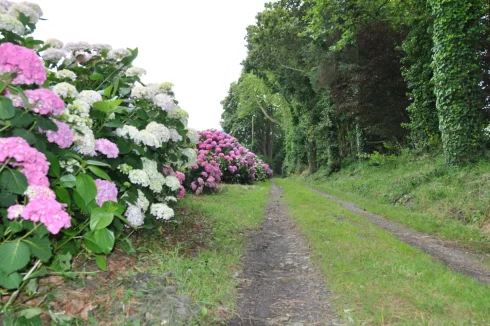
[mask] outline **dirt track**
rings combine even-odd
[[[322,278],[311,261],[309,249],[305,238],[296,228],[285,207],[280,201],[282,190],[278,185],[274,184],[271,189],[269,201],[265,211],[265,220],[261,228],[250,235],[249,246],[242,262],[243,270],[240,276],[241,283],[238,304],[238,316],[231,320],[228,325],[333,325],[337,324],[328,300],[328,294]]]

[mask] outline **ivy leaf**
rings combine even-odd
[[[7,274],[1,271],[0,272],[0,285],[5,288],[13,290],[14,289],[18,289],[22,282],[22,277],[19,273],[15,272],[7,275]]]
[[[106,172],[99,168],[94,166],[88,166],[88,169],[97,176],[103,179],[111,181],[111,179],[109,175]]]
[[[97,265],[101,270],[106,271],[107,271],[107,257],[102,255],[97,255],[95,259],[95,261]]]
[[[105,228],[111,224],[114,218],[114,214],[110,212],[106,212],[103,208],[97,207],[92,210],[90,221],[90,229],[93,230],[100,230]]]
[[[5,120],[13,118],[15,115],[15,108],[13,105],[12,100],[6,97],[2,96],[0,98],[0,118],[1,120]]]
[[[38,258],[42,261],[45,262],[49,261],[52,256],[52,251],[50,242],[48,238],[44,238],[33,237],[25,239],[22,241],[26,243],[29,245],[33,255]]]
[[[3,172],[0,177],[0,185],[11,192],[17,194],[22,194],[26,191],[28,184],[25,175],[20,172],[16,170],[7,168]]]
[[[86,174],[81,174],[76,177],[76,189],[78,193],[85,202],[87,204],[89,203],[96,197],[97,191],[96,185],[93,179],[93,178]]]
[[[17,239],[17,240],[10,242],[5,243],[0,246],[0,269],[4,271],[7,275],[19,270],[26,266],[30,259],[30,253],[29,246]]]

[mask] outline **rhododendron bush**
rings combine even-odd
[[[266,164],[253,153],[239,143],[237,139],[222,131],[212,130],[206,130],[199,133],[199,139],[196,150],[197,156],[197,161],[187,173],[186,183],[191,190],[197,194],[215,191],[219,182],[232,183],[250,184],[256,181],[261,181],[271,177],[273,172],[267,164]]]
[[[197,132],[187,128],[188,114],[177,105],[170,83],[154,84],[143,84],[140,79],[146,70],[131,65],[138,54],[138,49],[112,49],[110,45],[81,42],[64,44],[58,40],[37,41],[30,36],[42,12],[39,6],[24,2],[17,4],[2,0],[0,8],[0,208],[2,219],[0,226],[0,290],[10,290],[12,295],[4,307],[11,305],[21,289],[29,282],[35,287],[36,277],[46,274],[50,269],[62,274],[69,270],[71,257],[83,250],[102,268],[106,268],[106,256],[118,243],[125,252],[132,252],[130,232],[140,227],[151,228],[174,217],[173,204],[185,195],[183,170],[197,162],[195,147],[198,140]]]

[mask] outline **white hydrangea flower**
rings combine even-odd
[[[165,177],[165,185],[171,189],[172,191],[176,191],[180,189],[180,182],[177,177],[173,176],[169,176]]]
[[[25,15],[30,20],[28,21],[32,24],[36,24],[38,22],[40,17],[38,13],[30,6],[20,3],[13,3],[8,10],[8,13],[12,16],[18,19],[21,13]]]
[[[80,126],[75,126],[71,128],[74,133],[75,151],[83,155],[91,156],[95,156],[95,137],[92,130],[87,126],[84,125]]]
[[[65,50],[71,52],[82,51],[86,51],[91,49],[91,45],[87,42],[81,41],[83,42],[77,42],[75,43],[71,42],[67,43],[64,47]]]
[[[93,50],[100,52],[103,50],[112,50],[112,46],[108,44],[104,44],[96,43],[98,44],[93,44],[92,47]]]
[[[63,70],[56,71],[55,74],[56,78],[61,79],[69,79],[73,81],[75,81],[77,77],[77,76],[73,71],[66,69],[61,69]]]
[[[155,96],[157,94],[167,94],[171,92],[172,90],[173,84],[169,82],[166,82],[158,84],[155,83],[147,84],[147,86],[152,88],[155,92]]]
[[[139,131],[138,141],[140,142],[146,146],[152,147],[159,148],[162,146],[162,142],[160,142],[158,138],[152,133],[145,129],[146,130],[143,130]],[[139,144],[138,142],[136,143]]]
[[[189,139],[191,144],[197,144],[199,141],[199,137],[198,132],[194,129],[189,128],[187,131],[187,136]]]
[[[150,203],[149,201],[141,190],[137,189],[138,193],[137,205],[145,212],[148,210]]]
[[[7,12],[5,11],[9,11],[8,10],[12,4],[12,2],[7,0],[0,0],[0,6],[1,10]]]
[[[49,45],[51,48],[58,49],[62,49],[63,47],[63,42],[57,39],[53,38],[50,38],[45,41],[45,45]]]
[[[132,227],[138,227],[144,224],[145,215],[142,209],[136,205],[128,204],[127,210],[126,210],[125,214],[124,214],[129,223]]]
[[[0,29],[3,30],[9,31],[19,35],[24,35],[25,31],[25,27],[24,26],[19,20],[14,17],[10,15],[5,13],[1,13],[0,16]]]
[[[58,62],[67,56],[67,54],[64,50],[60,49],[53,48],[49,48],[43,52],[41,56],[42,56],[43,60],[50,62],[56,63]]]
[[[129,173],[133,168],[129,165],[124,163],[120,165],[116,168],[124,174],[128,175]]]
[[[131,91],[131,97],[138,98],[150,99],[154,96],[155,92],[153,88],[143,86],[143,85],[138,84],[133,87]]]
[[[25,1],[23,1],[20,3],[29,7],[35,11],[38,15],[40,17],[44,16],[43,15],[43,12],[41,8],[37,3],[33,3]]]
[[[150,183],[150,179],[148,175],[144,170],[134,169],[129,172],[129,179],[132,184],[137,184],[146,187],[148,187]]]
[[[107,57],[108,59],[119,60],[132,55],[130,51],[128,49],[124,48],[117,48],[119,49],[110,50],[107,55]]]
[[[157,123],[153,121],[146,126],[145,130],[146,130],[151,133],[157,137],[160,143],[160,147],[162,142],[167,142],[170,138],[170,134],[169,129],[162,124]]]
[[[135,141],[136,142],[140,142],[139,137],[139,131],[136,127],[127,125],[124,125],[123,128],[117,128],[115,131],[115,132],[118,137],[129,138]]]
[[[197,154],[194,148],[185,148],[183,149],[182,150],[182,154],[188,158],[187,162],[183,163],[183,164],[182,168],[186,168],[197,163]]]
[[[89,118],[90,114],[90,105],[87,103],[78,99],[77,99],[67,106],[65,110],[67,110],[69,115],[76,115],[82,118]]]
[[[158,171],[156,162],[148,159],[146,158],[142,158],[143,165],[143,169],[149,177],[150,181],[149,187],[154,193],[158,194],[163,190],[163,186],[165,183],[165,177],[159,172]]]
[[[83,92],[82,90],[78,96],[78,99],[87,103],[92,107],[95,102],[99,102],[102,101],[102,96],[98,93],[96,91],[90,90],[84,90]]]
[[[150,213],[158,219],[168,220],[174,217],[174,213],[173,209],[172,209],[165,204],[161,203],[157,203],[159,204],[152,204],[150,209]]]
[[[133,67],[128,68],[125,73],[125,76],[132,77],[133,77],[135,76],[140,77],[146,74],[147,72],[145,69],[136,67],[133,66]]]
[[[188,122],[189,114],[184,110],[180,108],[177,108],[177,109],[170,111],[168,115],[169,117],[170,118],[178,120],[182,122],[185,127],[187,126]]]
[[[78,94],[78,92],[74,86],[66,82],[62,82],[55,85],[52,89],[53,92],[62,98],[66,99],[67,98],[76,98]]]
[[[166,196],[164,200],[168,203],[173,202],[171,203],[175,203],[177,202],[177,198],[173,196]]]
[[[174,142],[178,142],[182,140],[183,138],[178,132],[176,129],[172,128],[170,129],[169,130],[170,136],[170,140]]]
[[[152,99],[154,104],[164,110],[169,112],[177,108],[177,106],[174,101],[172,97],[166,94],[157,94]]]
[[[64,160],[60,161],[60,167],[69,173],[73,173],[75,172],[75,168],[80,167],[81,165],[79,161],[75,159],[71,159],[67,160]]]

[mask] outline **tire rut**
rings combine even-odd
[[[329,295],[321,275],[311,261],[309,248],[305,237],[297,230],[295,225],[288,213],[285,205],[281,203],[282,190],[277,184],[273,184],[270,193],[269,202],[265,210],[265,220],[259,230],[251,232],[246,252],[242,261],[243,269],[239,277],[240,281],[238,305],[238,315],[229,322],[229,326],[240,325],[334,325],[338,324],[328,300]]]
[[[370,213],[366,211],[354,203],[348,202],[314,188],[309,189],[329,199],[338,203],[347,209],[370,220],[375,225],[391,233],[406,243],[421,250],[447,266],[454,271],[464,274],[473,278],[483,284],[490,284],[490,270],[480,263],[481,260],[488,259],[488,256],[469,253],[456,248],[445,246],[443,242],[435,237],[414,230],[399,223],[387,220],[386,218]]]

